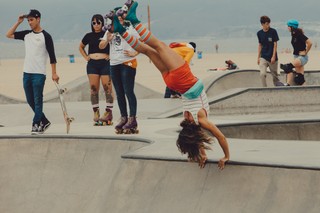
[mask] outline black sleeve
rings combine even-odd
[[[20,40],[24,40],[25,35],[26,35],[32,31],[30,30],[26,30],[22,31],[18,31],[14,33],[14,39]]]
[[[45,39],[45,43],[47,51],[49,55],[50,60],[50,64],[54,64],[57,63],[56,57],[55,54],[53,41],[51,35],[45,31],[43,31],[43,32]]]
[[[84,45],[87,45],[89,42],[90,33],[88,33],[83,37],[82,42]]]

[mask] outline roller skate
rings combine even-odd
[[[102,122],[100,120],[100,114],[99,110],[98,110],[94,112],[94,119],[93,117],[94,122],[94,126],[102,126]]]
[[[116,130],[116,134],[121,134],[123,133],[123,129],[122,127],[126,124],[128,120],[127,116],[124,116],[120,118],[120,121],[118,125],[116,125],[115,130]]]
[[[137,127],[138,126],[137,121],[135,115],[134,117],[130,117],[128,118],[128,122],[122,127],[124,135],[125,134],[137,134],[139,133],[139,129],[138,131]]]
[[[125,18],[124,15],[125,14],[127,14],[130,8],[134,2],[133,0],[127,0],[127,1],[118,11],[117,9],[116,15],[118,16],[122,16],[120,17]]]
[[[112,119],[113,119],[112,110],[110,109],[106,109],[105,113],[104,114],[100,119],[100,123],[101,122],[103,126],[108,126],[113,124]]]
[[[115,13],[112,9],[109,13],[104,16],[105,20],[106,20],[106,24],[104,25],[102,29],[103,31],[107,31],[112,32],[112,26]]]
[[[134,27],[140,23],[140,19],[139,21],[136,15],[136,10],[138,6],[138,2],[133,1],[133,2],[129,8],[124,19],[127,21],[130,21],[131,23]]]

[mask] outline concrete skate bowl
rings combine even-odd
[[[320,97],[320,86],[307,86],[301,87],[297,86],[291,87],[256,88],[239,88],[209,99],[210,107],[210,113],[214,115],[241,115],[256,114],[279,113],[311,112],[316,112],[320,110],[320,99],[315,97]]]
[[[211,97],[219,95],[229,90],[238,88],[242,88],[261,87],[260,72],[259,70],[237,70],[233,71],[227,71],[220,75],[211,79],[209,78],[203,82],[206,86],[206,90],[208,97]],[[305,78],[308,85],[320,85],[320,71],[313,70],[315,71],[305,71]],[[268,87],[273,87],[272,77],[270,73],[267,76],[267,83]],[[285,74],[281,74],[280,79],[283,82],[285,82]]]
[[[214,115],[218,116],[223,115],[244,115],[257,114],[280,113],[309,112],[316,112],[320,110],[320,99],[314,97],[320,97],[320,86],[305,86],[303,87],[295,86],[290,87],[246,88],[229,89],[230,90],[216,96],[209,98],[210,111],[210,115]],[[176,106],[171,109],[154,116],[151,118],[167,118],[181,116],[182,112],[182,106]]]
[[[90,87],[89,85],[87,76],[83,76],[65,85],[61,85],[61,88],[65,88],[68,90],[67,91],[64,95],[64,97],[65,101],[69,102],[80,101],[90,101]],[[136,82],[135,85],[135,92],[137,99],[163,98],[163,94],[157,92],[145,87],[142,85]],[[59,98],[56,90],[54,90],[44,95],[44,101],[47,102],[59,102]],[[100,90],[99,97],[104,98],[105,96],[101,86]],[[116,96],[115,91],[114,93]]]
[[[256,139],[271,140],[290,140],[313,141],[320,141],[320,120],[314,120],[308,121],[301,120],[297,121],[278,121],[243,123],[235,124],[219,125],[219,128],[224,134],[227,138]]]
[[[98,213],[102,212],[137,213],[163,212],[188,213],[198,212],[202,213],[213,212],[261,212],[261,208],[266,212],[299,212],[317,213],[320,207],[320,172],[315,170],[272,168],[252,166],[230,165],[222,172],[217,169],[216,164],[209,164],[203,169],[199,169],[197,164],[178,161],[135,159],[120,158],[125,154],[146,145],[136,141],[125,140],[82,138],[75,139],[57,138],[45,138],[31,137],[29,138],[1,138],[0,143],[0,167],[1,171],[0,176],[1,191],[0,196],[0,212],[13,213],[21,212],[26,213],[65,213]]]

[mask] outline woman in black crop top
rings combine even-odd
[[[293,54],[294,58],[292,62],[287,64],[280,64],[280,68],[284,70],[284,71],[287,75],[287,81],[286,85],[289,86],[293,84],[296,85],[305,85],[304,68],[308,61],[308,53],[312,47],[312,43],[310,39],[306,36],[301,28],[299,28],[299,23],[296,19],[292,19],[287,21],[288,30],[291,34],[291,43],[293,47]]]
[[[80,43],[79,50],[84,59],[87,61],[87,73],[90,85],[91,93],[91,99],[92,107],[94,112],[94,116],[93,120],[95,125],[108,125],[112,124],[113,95],[112,94],[112,84],[110,74],[109,49],[109,44],[103,49],[99,49],[100,38],[104,37],[104,32],[101,30],[104,25],[104,20],[101,14],[97,14],[92,17],[91,22],[91,28],[92,32],[90,32],[85,35]],[[99,103],[99,99],[100,81],[101,81],[105,93],[106,99],[106,106],[104,114],[100,117]],[[88,54],[85,49],[85,48],[88,44]]]

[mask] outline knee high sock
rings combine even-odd
[[[136,49],[139,45],[140,43],[139,39],[131,35],[127,32],[127,31],[123,33],[122,36],[131,47],[136,50]]]
[[[142,41],[145,43],[147,43],[150,39],[152,37],[152,33],[143,25],[140,23],[134,26],[134,27],[140,36]]]
[[[152,33],[144,26],[140,23],[139,24],[135,26],[135,28],[140,36],[142,41],[145,43],[146,43],[151,39],[152,35]],[[122,36],[133,49],[135,49],[140,44],[140,40],[131,35],[127,32],[127,31],[123,33]]]

